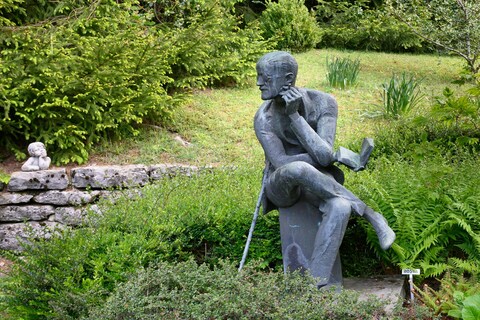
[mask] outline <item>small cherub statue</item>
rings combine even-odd
[[[34,142],[28,145],[28,150],[30,157],[22,166],[21,169],[23,171],[31,171],[46,170],[50,167],[51,159],[47,155],[46,149],[43,143],[39,142]]]

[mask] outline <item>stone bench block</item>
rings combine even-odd
[[[0,249],[8,250],[21,251],[23,250],[22,245],[22,241],[25,242],[29,239],[36,238],[43,238],[47,239],[51,237],[53,232],[54,232],[55,228],[61,228],[60,224],[53,222],[30,222],[26,223],[0,224]]]
[[[59,169],[55,170],[46,170],[27,172],[15,172],[11,174],[10,180],[7,186],[7,191],[39,190],[63,190],[67,188],[69,184],[68,176],[65,169]]]
[[[142,165],[127,165],[125,166],[105,166],[85,167],[72,169],[72,183],[75,188],[87,188],[100,189],[124,187],[137,186],[143,186],[149,182],[149,178],[146,166]]]
[[[184,165],[162,164],[158,165],[153,165],[148,168],[151,180],[159,180],[166,177],[171,177],[175,176],[180,175],[190,176],[198,172],[198,168],[194,166]]]
[[[53,190],[51,191],[43,192],[33,197],[34,202],[44,204],[50,204],[62,206],[69,205],[74,205],[74,206],[86,204],[94,202],[99,196],[99,191],[90,191],[92,192],[74,190],[68,191],[63,191]],[[1,197],[0,200],[1,203]]]
[[[48,205],[27,205],[25,206],[6,206],[0,207],[0,222],[18,222],[34,220],[35,221],[44,220],[55,213],[55,207]]]
[[[78,226],[86,221],[86,219],[88,212],[92,211],[101,216],[101,209],[96,205],[92,205],[87,208],[60,207],[55,210],[55,214],[53,218],[53,221],[60,223],[63,225]]]
[[[33,195],[29,194],[13,193],[6,192],[2,192],[1,194],[0,192],[0,205],[18,204],[22,204],[27,203],[33,198]]]

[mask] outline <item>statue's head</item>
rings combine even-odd
[[[260,58],[256,65],[257,75],[257,85],[261,91],[261,98],[264,100],[269,100],[278,97],[281,92],[288,89],[292,86],[294,86],[298,70],[298,65],[295,59],[290,53],[282,51],[274,51],[266,54]]]
[[[29,144],[28,149],[29,155],[33,157],[44,157],[47,155],[46,150],[46,149],[43,143],[39,142],[34,142]]]

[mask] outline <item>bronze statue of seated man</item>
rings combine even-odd
[[[257,62],[257,85],[261,92],[261,97],[264,102],[256,113],[254,121],[255,133],[264,150],[268,166],[265,189],[266,197],[263,206],[265,213],[277,207],[281,215],[281,226],[282,240],[289,238],[288,243],[282,244],[285,270],[292,269],[309,270],[312,275],[319,279],[318,286],[341,285],[341,270],[333,270],[340,267],[338,254],[350,215],[353,212],[367,219],[372,225],[378,236],[381,248],[387,250],[395,240],[395,235],[382,215],[376,212],[343,186],[343,172],[333,164],[337,161],[333,146],[336,131],[337,113],[337,103],[333,97],[323,92],[295,87],[298,65],[292,55],[286,52],[276,51],[265,55]],[[307,242],[297,239],[303,235],[302,227],[307,229],[313,226],[302,226],[302,218],[297,218],[309,208],[315,207],[315,216],[306,224],[314,224],[315,235]]]

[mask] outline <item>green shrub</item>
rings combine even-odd
[[[3,8],[10,24],[18,25],[0,27],[0,65],[0,96],[2,100],[0,120],[0,145],[12,151],[20,159],[26,158],[25,147],[31,141],[42,141],[47,147],[54,163],[85,162],[93,145],[104,138],[119,138],[138,134],[138,124],[146,120],[164,125],[170,123],[172,114],[178,105],[185,100],[184,90],[216,84],[245,84],[253,77],[255,61],[268,47],[259,34],[258,27],[253,25],[240,30],[237,19],[231,12],[235,1],[212,2],[188,1],[196,10],[186,13],[182,24],[157,23],[149,6],[141,8],[138,1],[87,1],[73,0],[60,2],[42,1],[37,6],[28,1],[17,7],[13,5]]]
[[[3,111],[0,120],[1,144],[14,151],[19,159],[25,158],[24,144],[34,141],[41,141],[50,149],[54,163],[83,162],[88,158],[88,150],[105,135],[110,134],[121,137],[137,133],[133,125],[142,121],[143,117],[152,116],[166,120],[180,100],[168,95],[164,86],[173,80],[166,75],[170,71],[168,61],[174,56],[174,49],[162,40],[163,36],[155,32],[146,32],[141,24],[133,24],[133,13],[127,4],[111,6],[111,15],[104,15],[105,6],[96,2],[84,8],[81,15],[58,24],[48,23],[29,26],[4,28],[0,41],[2,67],[0,81],[0,95],[3,99]]]
[[[382,7],[371,8],[371,2],[367,1],[319,1],[319,5],[316,6],[316,15],[323,32],[322,40],[317,47],[323,47],[359,50],[372,50],[388,52],[425,51],[421,39],[416,35],[405,25],[388,15]]]
[[[138,199],[119,198],[115,204],[105,203],[102,216],[92,215],[89,224],[79,229],[67,230],[47,241],[37,242],[33,245],[27,245],[21,257],[12,257],[15,261],[14,270],[6,277],[0,278],[1,307],[17,318],[30,319],[78,319],[90,307],[102,303],[119,282],[125,281],[128,274],[133,272],[139,267],[145,267],[156,261],[180,261],[194,258],[200,263],[217,264],[219,259],[229,257],[234,261],[240,262],[259,188],[261,170],[252,169],[234,170],[219,170],[191,177],[178,177],[163,181],[154,186],[142,189],[143,196]],[[270,214],[258,219],[247,262],[257,259],[261,268],[281,266],[281,259],[278,215]]]
[[[175,59],[171,66],[171,77],[175,79],[173,86],[177,88],[202,88],[215,85],[241,85],[251,84],[255,74],[255,63],[260,56],[271,48],[271,44],[263,40],[259,26],[256,21],[239,28],[242,19],[236,16],[234,6],[239,0],[206,1],[202,0],[180,1],[162,0],[152,1],[154,14],[150,19],[162,29],[168,28],[175,31],[176,36],[171,41],[171,45],[176,47],[177,51]]]
[[[437,276],[450,269],[463,270],[472,273],[480,273],[480,219],[477,213],[480,209],[480,198],[477,187],[480,182],[480,175],[478,169],[478,159],[472,159],[470,153],[459,152],[454,156],[441,153],[430,153],[422,159],[405,160],[398,156],[377,159],[370,164],[373,170],[347,177],[348,187],[376,210],[383,214],[398,237],[389,251],[380,251],[374,231],[367,227],[367,239],[381,259],[388,264],[406,268],[422,268],[422,276]]]
[[[480,149],[480,129],[478,122],[480,115],[480,88],[478,84],[468,90],[466,95],[457,96],[448,87],[443,91],[443,95],[437,98],[432,108],[423,115],[412,118],[404,118],[390,123],[386,129],[384,123],[380,124],[376,134],[374,156],[397,154],[405,158],[422,158],[433,152],[440,152],[454,154],[461,150],[467,150],[473,155]]]
[[[360,63],[359,59],[352,60],[349,58],[341,58],[335,57],[331,59],[327,58],[326,63],[327,73],[326,77],[328,82],[331,86],[343,89],[354,86],[357,82],[358,75],[360,68]]]
[[[5,172],[4,171],[0,169],[0,186],[3,182],[4,184],[8,184],[8,183],[10,179],[10,175]],[[1,187],[0,190],[1,192]]]
[[[304,5],[304,1],[298,0],[279,0],[278,3],[268,0],[266,3],[266,8],[262,13],[260,20],[262,30],[264,38],[269,39],[274,38],[277,42],[276,48],[281,50],[286,49],[299,52],[314,48],[321,38],[321,30],[318,26],[314,17]]]
[[[130,277],[129,281],[121,284],[105,304],[93,309],[88,319],[250,319],[358,319],[377,318],[383,314],[382,303],[371,298],[362,302],[358,301],[358,293],[347,291],[337,294],[331,291],[320,291],[316,288],[314,279],[293,274],[286,277],[280,272],[263,273],[248,267],[240,273],[232,263],[223,263],[211,270],[205,265],[198,266],[192,261],[175,265],[160,263],[153,268],[141,269]]]
[[[409,112],[418,104],[422,97],[419,91],[418,82],[413,75],[408,75],[404,72],[399,76],[395,74],[392,77],[389,82],[382,84],[382,89],[381,93],[383,104],[383,113],[388,117],[392,117],[396,118]]]

